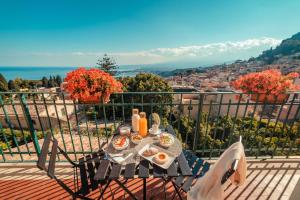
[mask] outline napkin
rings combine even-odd
[[[122,154],[111,154],[109,155],[111,159],[117,163],[121,164],[130,157],[133,153],[129,153],[126,157],[123,157]]]

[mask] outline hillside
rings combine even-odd
[[[275,48],[274,49],[272,48],[263,52],[260,56],[257,57],[257,60],[262,61],[263,61],[267,64],[271,64],[280,59],[287,56],[293,59],[300,59],[300,32],[297,33],[290,38],[283,40],[280,45],[279,45]]]
[[[282,41],[281,44],[276,47],[262,52],[262,54],[255,58],[255,57],[250,58],[248,61],[238,60],[231,64],[216,65],[208,67],[201,67],[185,69],[177,69],[172,71],[164,72],[158,72],[158,74],[165,77],[183,74],[186,75],[194,73],[199,73],[214,69],[228,67],[232,65],[248,66],[260,66],[262,67],[266,65],[275,64],[298,66],[300,65],[300,31],[291,37]]]

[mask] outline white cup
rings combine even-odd
[[[153,124],[152,127],[153,134],[154,133],[156,133],[158,131],[159,127],[157,124]]]

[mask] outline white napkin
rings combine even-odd
[[[109,155],[112,160],[119,164],[121,164],[130,157],[133,153],[129,153],[126,157],[123,157],[122,154],[111,154]]]

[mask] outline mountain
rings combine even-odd
[[[290,38],[283,40],[280,45],[273,49],[274,48],[268,49],[270,50],[263,51],[261,55],[257,57],[257,60],[262,61],[263,61],[267,64],[271,64],[283,57],[290,56],[288,57],[292,57],[296,59],[300,59],[300,49],[300,32],[298,32]]]
[[[300,66],[300,31],[291,37],[282,41],[277,47],[269,49],[264,51],[257,57],[252,57],[247,60],[237,60],[234,62],[214,65],[207,67],[190,68],[182,69],[178,69],[166,72],[158,72],[159,75],[167,77],[167,76],[171,76],[183,74],[187,75],[194,73],[200,73],[209,70],[220,68],[235,66],[246,66],[251,67],[256,66],[265,67],[263,66],[269,67],[273,64],[276,65],[280,64],[286,66]]]

